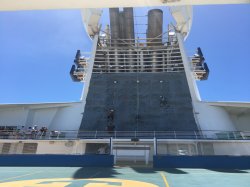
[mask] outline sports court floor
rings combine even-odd
[[[0,167],[0,187],[114,187],[118,186],[123,187],[250,187],[250,170],[218,170],[196,169],[157,169],[137,167],[125,167],[103,168],[89,168],[67,167]]]

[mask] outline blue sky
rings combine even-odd
[[[70,80],[69,72],[77,49],[81,49],[85,51],[90,51],[91,47],[91,42],[86,34],[81,20],[81,16],[78,10],[52,10],[48,11],[29,11],[7,12],[0,12],[0,103],[17,103],[78,101],[83,87],[81,83],[75,83]],[[194,13],[193,26],[190,35],[186,42],[187,51],[191,56],[199,45],[202,49],[210,70],[209,80],[197,82],[203,100],[214,101],[250,101],[250,5],[221,5],[219,6],[198,6],[194,7]],[[168,13],[165,20],[170,19]]]

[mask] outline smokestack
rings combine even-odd
[[[126,38],[125,35],[125,29],[126,29],[124,17],[124,12],[120,12],[119,15],[119,25],[120,33],[119,31],[120,39],[125,39]]]
[[[163,28],[162,23],[163,25],[163,11],[160,9],[153,9],[148,12],[148,25],[147,34],[147,38],[151,38],[147,40],[149,41],[148,46],[154,46],[161,45],[162,41],[162,36]],[[149,43],[152,42],[154,43]]]
[[[125,8],[123,9],[124,13],[124,17],[125,31],[125,39],[130,39],[130,43],[134,43],[134,37],[135,39],[134,32],[134,21],[133,8]]]
[[[110,20],[111,36],[111,41],[112,39],[111,44],[113,46],[117,46],[117,39],[121,38],[120,37],[119,32],[120,34],[119,27],[119,8],[110,8],[109,11],[110,16]]]

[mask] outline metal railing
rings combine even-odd
[[[103,139],[107,138],[122,139],[131,139],[135,138],[142,139],[151,139],[155,138],[160,139],[190,139],[197,140],[195,139],[202,140],[250,140],[250,131],[191,131],[49,131],[45,132],[35,131],[31,131],[9,130],[0,130],[0,139],[35,139],[39,140],[40,139],[66,139],[64,140],[73,139]]]
[[[173,28],[169,29],[168,31],[154,38],[147,38],[125,39],[113,39],[106,36],[106,32],[104,37],[100,35],[98,40],[99,44],[96,51],[95,62],[94,61],[93,73],[106,73],[147,72],[183,72],[184,70],[181,53],[180,50],[176,35],[169,35]],[[177,69],[176,66],[181,66]]]

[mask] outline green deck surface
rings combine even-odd
[[[67,167],[0,167],[0,187],[44,187],[42,186],[51,187],[74,187],[78,186],[93,187],[113,187],[117,186],[128,187],[203,187],[250,187],[250,170],[219,170],[197,169],[157,169],[138,167],[125,167],[103,168],[89,168]],[[135,183],[134,181],[143,182],[147,183]]]

